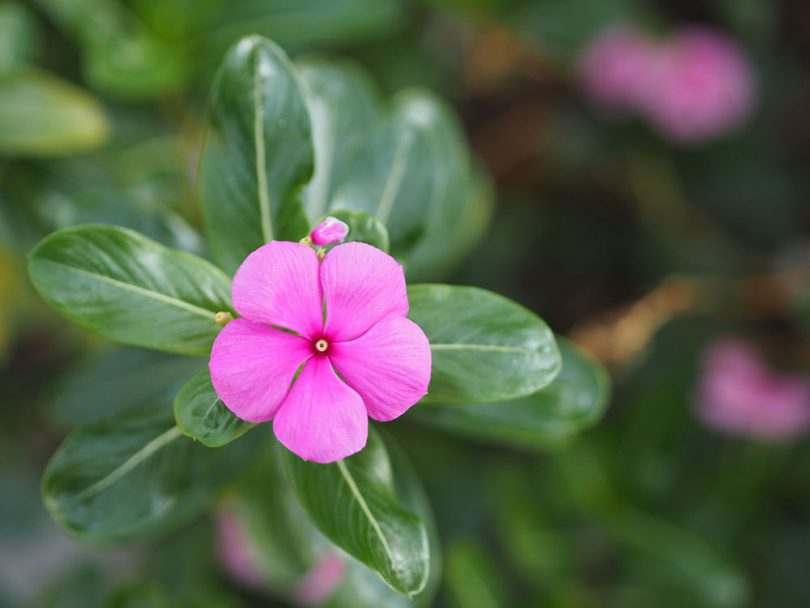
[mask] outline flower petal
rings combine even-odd
[[[326,319],[324,333],[332,341],[345,341],[357,338],[386,316],[392,315],[405,316],[409,310],[403,270],[392,257],[378,249],[364,243],[353,242],[337,246],[328,253],[321,264],[320,279],[326,303]]]
[[[340,376],[362,397],[370,417],[380,421],[387,421],[399,417],[426,394],[430,380],[432,359],[428,339],[418,325],[403,317],[388,317],[371,328],[367,333],[352,341],[332,344],[330,348],[330,358]]]
[[[359,395],[336,376],[327,357],[317,356],[310,359],[303,369],[273,422],[273,430],[278,440],[287,448],[305,460],[321,463],[328,463],[343,459],[361,450],[366,445],[368,430],[368,420],[366,410]]]
[[[273,241],[251,253],[240,266],[234,278],[232,291],[234,307],[242,316],[250,320],[293,330],[309,338],[318,337],[322,331],[323,321],[323,304],[318,274],[319,262],[315,252],[309,247],[298,243]]]
[[[252,422],[262,422],[272,419],[288,393],[296,371],[312,354],[310,343],[301,337],[245,319],[239,318],[228,323],[219,334],[213,346],[209,366],[212,383],[217,394],[229,409],[240,418]]]

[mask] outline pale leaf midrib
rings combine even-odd
[[[57,261],[42,259],[46,263],[64,267],[75,273],[90,277],[98,281],[112,285],[127,291],[131,291],[152,299],[159,300],[168,304],[188,311],[207,319],[215,320],[216,316],[215,312],[203,308],[157,291],[153,291],[143,287],[104,275],[93,272]]]
[[[392,569],[398,575],[400,584],[404,587],[404,582],[394,559],[392,550],[379,523],[360,492],[351,474],[348,470],[343,460],[336,462],[339,471],[347,484],[351,492],[361,509],[368,519],[372,527],[379,538]]]
[[[104,477],[78,494],[74,497],[78,500],[97,493],[109,487],[123,477],[156,452],[182,435],[178,427],[174,426],[150,441],[123,463],[114,469]]]
[[[255,165],[258,198],[262,233],[265,243],[272,241],[274,237],[267,178],[265,170],[266,154],[264,136],[264,105],[260,89],[260,74],[259,65],[264,59],[262,53],[257,50],[256,57],[256,63],[254,67],[254,85],[253,89],[254,105],[254,143],[256,156]]]
[[[328,113],[325,113],[326,117],[326,136],[324,139],[328,142],[324,146],[324,150],[320,166],[322,173],[321,182],[317,184],[318,188],[314,189],[312,209],[312,215],[317,218],[324,214],[327,210],[329,203],[329,196],[330,188],[333,177],[333,167],[332,165],[336,143],[337,121],[332,118],[328,118]],[[318,166],[316,157],[316,167]]]
[[[396,149],[391,169],[385,183],[375,215],[381,223],[386,224],[393,207],[397,192],[403,178],[408,156],[410,152],[411,141],[404,137],[400,141]]]

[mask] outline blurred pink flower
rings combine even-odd
[[[229,508],[221,508],[217,516],[217,535],[220,561],[227,574],[235,581],[253,590],[263,592],[270,591],[270,587],[261,571],[261,563],[257,550],[244,530],[237,516]],[[345,574],[345,561],[337,551],[332,550],[323,554],[317,564],[304,574],[291,592],[291,599],[296,605],[307,606],[319,604],[330,597],[343,582]]]
[[[794,438],[805,432],[810,426],[810,382],[806,379],[776,372],[770,369],[751,346],[740,340],[729,338],[714,342],[703,356],[702,373],[698,389],[696,404],[697,415],[706,425],[725,433],[772,441],[786,441]]]
[[[406,318],[409,307],[403,270],[391,256],[365,243],[353,242],[335,246],[322,261],[309,245],[275,240],[251,253],[238,269],[232,285],[233,306],[242,317],[229,322],[219,334],[213,346],[209,364],[212,383],[221,400],[237,417],[252,422],[272,421],[277,440],[303,459],[320,463],[334,462],[362,450],[367,441],[368,417],[386,422],[403,414],[426,394],[431,374],[431,350],[426,336],[416,324]]]
[[[649,94],[648,88],[653,81],[651,72],[655,67],[658,50],[656,44],[644,32],[628,27],[612,27],[605,30],[591,42],[580,57],[578,66],[580,86],[594,103],[609,109],[639,109],[643,107]]]
[[[648,88],[644,111],[649,120],[666,136],[677,141],[687,143],[702,141],[726,133],[741,124],[751,113],[755,94],[752,68],[741,48],[732,40],[720,32],[703,27],[690,27],[682,30],[659,51],[655,68],[651,71],[653,82]]]
[[[738,126],[749,116],[754,104],[755,91],[753,70],[741,48],[725,34],[706,27],[684,27],[669,41],[655,41],[641,31],[626,26],[607,28],[591,42],[581,55],[578,68],[581,86],[592,102],[605,108],[635,111],[644,116],[660,132],[669,139],[682,143],[695,143],[719,136]]]
[[[297,604],[306,606],[319,604],[331,596],[343,581],[345,573],[345,562],[338,552],[331,552],[323,555],[320,560],[305,576],[298,585],[293,598]]]
[[[227,573],[236,581],[251,589],[258,590],[266,589],[266,585],[259,569],[259,560],[254,549],[236,516],[230,510],[222,509],[218,514],[216,522],[220,562]]]

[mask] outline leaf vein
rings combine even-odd
[[[134,454],[128,459],[104,477],[76,495],[76,500],[80,500],[86,497],[97,493],[112,485],[131,471],[150,456],[165,446],[181,436],[181,432],[178,427],[174,426],[148,443]]]
[[[67,268],[73,272],[91,277],[98,281],[112,285],[128,291],[132,291],[153,299],[159,300],[176,307],[182,308],[199,316],[201,316],[215,321],[216,316],[215,312],[206,309],[162,293],[145,288],[131,283],[127,283],[123,281],[60,262],[52,260],[45,260],[49,263]]]
[[[379,538],[391,566],[391,567],[400,579],[400,583],[405,584],[394,559],[392,550],[384,533],[378,521],[371,511],[367,503],[360,492],[351,474],[346,467],[345,462],[341,460],[336,463],[338,468],[346,483],[350,491],[371,524],[373,530]]]
[[[254,142],[256,154],[255,165],[262,235],[266,244],[273,240],[273,229],[267,178],[265,170],[266,156],[264,137],[264,105],[260,88],[260,75],[262,71],[261,67],[264,61],[264,55],[257,50],[256,59],[256,64],[254,68],[253,96],[254,100]]]

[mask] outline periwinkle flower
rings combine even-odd
[[[703,141],[726,133],[744,122],[752,110],[754,97],[754,79],[752,70],[741,48],[732,40],[720,32],[702,27],[690,27],[682,30],[664,47],[659,58],[654,83],[649,89],[651,93],[647,99],[646,116],[666,136],[677,141],[687,143]]]
[[[322,260],[309,245],[276,240],[251,253],[239,268],[232,283],[233,308],[242,316],[226,324],[214,343],[209,364],[213,386],[225,405],[239,418],[252,422],[273,421],[274,434],[282,444],[303,459],[326,464],[346,457],[364,448],[367,438],[369,417],[382,422],[399,417],[426,394],[431,374],[431,354],[428,340],[420,328],[406,317],[409,308],[403,270],[392,257],[367,244],[355,242],[335,246]]]
[[[762,360],[759,354],[748,344],[737,339],[727,338],[713,343],[703,356],[701,375],[696,401],[696,412],[701,421],[708,426],[724,433],[771,441],[787,441],[804,433],[810,426],[810,383],[807,379],[773,371]]]
[[[755,91],[753,70],[743,50],[725,34],[707,27],[690,26],[677,31],[670,39],[655,40],[639,29],[626,26],[608,28],[591,41],[581,54],[578,67],[581,87],[594,104],[610,110],[623,110],[640,114],[664,136],[673,141],[684,144],[699,143],[725,134],[741,124],[748,118],[754,105]]]
[[[219,560],[225,572],[236,582],[256,592],[266,593],[287,591],[290,601],[297,605],[304,606],[317,605],[328,599],[340,586],[345,580],[346,566],[344,559],[337,550],[329,550],[322,554],[317,562],[289,589],[274,589],[270,582],[273,577],[271,573],[266,573],[259,548],[248,534],[236,512],[229,508],[221,508],[216,517],[217,540]]]
[[[216,528],[219,559],[224,569],[233,579],[246,587],[256,590],[262,590],[267,587],[262,576],[256,549],[251,543],[235,514],[229,510],[222,509],[218,514],[216,520]]]
[[[599,34],[587,47],[581,56],[578,65],[580,85],[592,102],[607,109],[616,110],[638,110],[644,106],[653,80],[651,71],[655,69],[655,62],[657,50],[656,43],[642,31],[629,27],[611,27]]]

